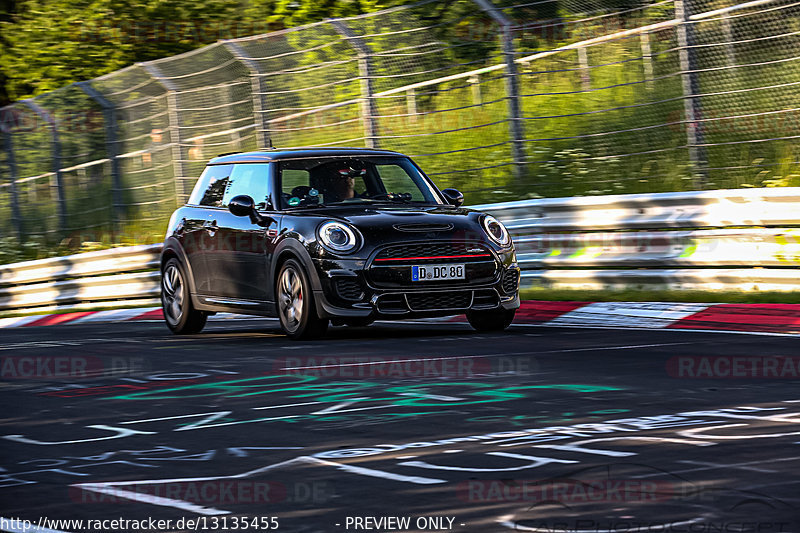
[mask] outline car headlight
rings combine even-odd
[[[505,226],[493,217],[487,214],[483,219],[483,226],[488,236],[497,243],[503,246],[507,246],[511,241],[510,235]]]
[[[318,232],[319,239],[323,246],[335,252],[349,252],[356,248],[358,242],[354,230],[349,226],[343,223],[333,221],[329,221],[324,223],[319,227]]]

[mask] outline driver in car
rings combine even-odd
[[[333,168],[326,178],[324,190],[326,203],[335,202],[361,197],[355,190],[355,180],[359,177],[363,177],[366,173],[366,169],[362,165],[355,161],[345,161]]]

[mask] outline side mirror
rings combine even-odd
[[[442,190],[442,192],[448,202],[452,205],[458,207],[462,205],[464,201],[464,197],[461,192],[454,188],[449,188]]]
[[[228,206],[229,211],[234,215],[240,217],[249,216],[251,223],[264,227],[269,226],[274,220],[273,218],[262,215],[257,211],[253,198],[248,195],[239,195],[232,198],[229,203]]]

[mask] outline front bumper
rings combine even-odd
[[[377,281],[370,268],[370,262],[362,259],[335,260],[327,259],[314,259],[314,265],[320,280],[320,289],[314,291],[317,312],[321,318],[349,318],[398,319],[445,316],[460,314],[469,310],[516,309],[520,306],[518,289],[520,274],[513,249],[499,253],[494,253],[494,271],[488,276],[484,268],[476,279],[453,282],[427,282],[388,284],[383,278]]]

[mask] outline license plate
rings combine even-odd
[[[425,281],[448,280],[454,280],[465,279],[465,264],[448,264],[446,265],[416,265],[411,267],[412,281]]]

